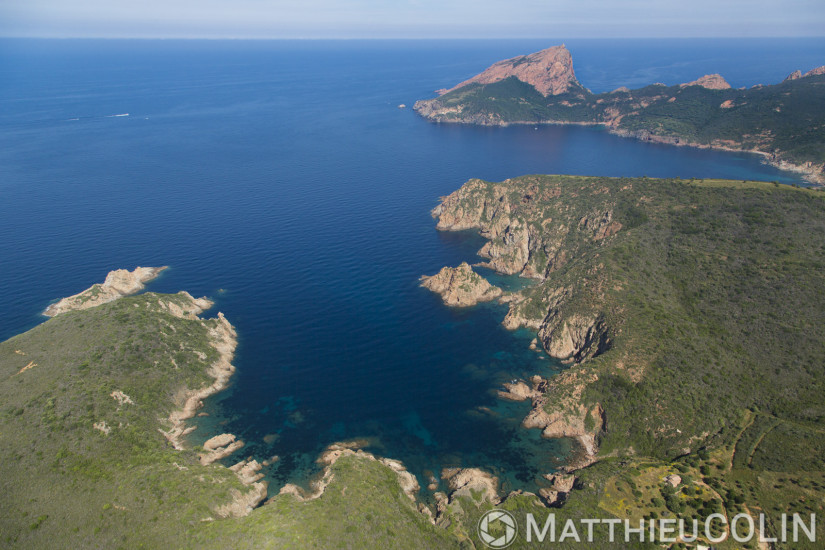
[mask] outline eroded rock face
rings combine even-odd
[[[457,191],[442,199],[442,203],[431,212],[438,220],[436,228],[445,231],[457,231],[475,228],[489,241],[479,252],[480,256],[488,259],[487,266],[499,272],[506,274],[522,273],[528,263],[530,256],[531,233],[528,224],[521,218],[512,214],[514,208],[511,204],[506,181],[489,189],[487,183],[480,180],[471,180]]]
[[[226,319],[223,314],[219,312],[216,319],[200,320],[207,326],[210,344],[218,353],[218,359],[209,366],[208,375],[215,380],[211,385],[198,389],[182,388],[175,399],[181,408],[172,412],[168,418],[169,430],[159,429],[175,449],[181,450],[185,448],[184,437],[195,428],[186,426],[185,421],[195,416],[202,404],[202,400],[220,391],[226,387],[236,368],[231,364],[237,344],[237,334],[234,328]],[[160,300],[159,305],[171,313],[188,318],[201,312],[201,306],[212,305],[208,300],[192,298],[188,293],[178,293],[190,301],[184,308],[174,303]],[[229,443],[234,445],[241,442]]]
[[[694,81],[680,85],[681,87],[696,86],[701,86],[708,89],[715,90],[723,90],[731,88],[730,84],[719,74],[709,74],[711,75],[706,75]]]
[[[539,494],[548,506],[557,506],[563,503],[567,496],[573,488],[576,478],[571,474],[557,473],[559,474],[548,474],[544,476],[553,485],[549,488],[544,488],[540,489]]]
[[[217,516],[222,518],[233,517],[237,518],[246,516],[266,498],[267,494],[267,486],[266,482],[257,482],[250,486],[249,490],[244,493],[235,489],[230,490],[231,498],[230,502],[215,508],[215,512]]]
[[[582,88],[575,76],[572,63],[572,56],[564,45],[559,45],[528,55],[524,55],[497,62],[481,73],[455,86],[446,92],[458,89],[471,84],[488,84],[500,81],[512,76],[523,82],[531,85],[544,96],[560,94]]]
[[[532,188],[513,194],[508,180],[496,185],[479,180],[471,180],[443,200],[431,213],[438,219],[437,228],[441,230],[463,230],[475,228],[488,240],[478,254],[488,259],[487,266],[501,273],[514,274],[543,280],[565,265],[575,252],[566,241],[572,232],[584,234],[589,241],[599,243],[618,233],[624,227],[615,217],[612,205],[560,220],[538,217],[531,211],[534,203],[558,200],[560,190]],[[605,350],[609,344],[606,325],[599,310],[570,312],[568,305],[577,290],[568,286],[547,289],[541,299],[541,306],[526,302],[523,294],[518,293],[502,296],[501,300],[510,303],[510,308],[502,324],[509,329],[526,327],[537,331],[542,347],[553,357],[580,362]],[[447,288],[443,281],[440,288]]]
[[[497,477],[493,476],[489,473],[477,468],[466,468],[462,469],[454,468],[446,468],[442,470],[441,478],[446,481],[451,491],[450,496],[450,500],[462,497],[467,497],[474,498],[473,493],[480,494],[482,500],[487,500],[493,504],[498,504],[501,500],[498,494],[498,490],[499,482]]]
[[[825,66],[821,66],[806,72],[803,76],[803,77],[807,77],[812,76],[821,75],[825,74]]]
[[[602,346],[606,347],[609,342],[607,338],[604,322],[597,316],[585,315],[575,313],[563,316],[556,312],[551,312],[539,330],[538,336],[550,356],[560,359],[572,359],[579,362],[586,358],[596,355]]]
[[[96,284],[80,293],[63,299],[51,305],[44,311],[44,315],[51,317],[70,311],[88,309],[143,290],[146,283],[156,278],[167,266],[161,267],[138,267],[132,271],[121,269],[109,272],[103,284]]]
[[[446,306],[465,307],[472,306],[480,302],[491,301],[502,294],[502,290],[492,285],[485,279],[473,271],[469,265],[465,262],[455,268],[449,267],[442,268],[438,274],[431,276],[421,276],[421,286],[440,294]]]
[[[598,241],[616,234],[622,228],[622,224],[613,220],[613,210],[606,210],[608,211],[595,213],[581,218],[579,222],[579,227],[591,233],[593,239]]]

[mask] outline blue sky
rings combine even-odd
[[[825,36],[825,0],[405,0],[0,0],[0,36],[89,37],[197,37],[220,38],[508,38],[582,37]]]

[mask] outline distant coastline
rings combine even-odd
[[[438,90],[439,97],[415,102],[414,110],[425,119],[435,122],[458,123],[486,126],[505,126],[513,124],[533,124],[602,126],[612,134],[648,142],[726,151],[754,153],[763,157],[763,162],[776,168],[801,174],[810,184],[825,185],[825,144],[815,130],[819,122],[825,123],[825,99],[820,87],[825,80],[825,65],[807,72],[795,71],[779,84],[734,90],[719,74],[706,75],[694,81],[674,86],[655,84],[633,90],[622,87],[607,93],[594,94],[580,84],[575,75],[571,53],[562,44],[528,55],[497,62],[481,73],[447,90]]]

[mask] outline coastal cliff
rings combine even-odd
[[[475,229],[488,241],[478,253],[496,270],[537,280],[535,284],[503,298],[509,310],[502,322],[509,329],[524,327],[536,331],[536,344],[569,367],[561,375],[506,385],[501,397],[533,403],[524,425],[540,429],[545,437],[569,437],[578,441],[580,450],[570,467],[582,467],[607,454],[641,453],[665,458],[689,453],[706,444],[748,404],[772,394],[803,373],[797,369],[778,373],[769,365],[779,349],[790,350],[771,336],[757,344],[759,350],[742,348],[737,342],[753,342],[730,316],[730,311],[749,311],[749,318],[760,319],[760,335],[769,334],[775,314],[787,319],[801,308],[811,316],[815,272],[774,259],[765,264],[768,272],[791,274],[808,282],[783,287],[781,307],[773,300],[764,280],[744,267],[784,239],[790,239],[804,257],[812,257],[816,230],[805,229],[790,219],[798,215],[825,232],[825,219],[818,213],[822,203],[821,193],[762,183],[638,178],[593,178],[573,176],[527,176],[498,182],[471,180],[442,200],[433,211],[439,231]],[[743,369],[765,378],[746,392],[728,381]],[[794,230],[773,234],[761,221],[770,219]],[[813,354],[811,346],[803,345],[792,353]],[[791,406],[815,402],[811,394]],[[687,394],[693,403],[687,413],[684,403]],[[680,350],[691,349],[690,360]]]
[[[602,125],[616,135],[665,144],[752,152],[761,155],[765,161],[782,169],[799,172],[814,183],[825,184],[825,141],[818,130],[825,122],[825,68],[821,67],[806,72],[796,71],[779,84],[734,90],[721,74],[709,74],[690,82],[670,86],[654,84],[634,90],[623,87],[607,93],[593,94],[575,79],[570,52],[563,46],[557,46],[537,53],[498,62],[482,73],[455,86],[436,98],[417,101],[414,107],[419,115],[434,122],[486,125],[531,124],[565,124]]]

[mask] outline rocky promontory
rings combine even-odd
[[[138,267],[131,271],[120,269],[109,272],[102,284],[96,284],[78,294],[63,299],[51,305],[44,311],[44,315],[51,317],[70,311],[86,309],[104,304],[125,296],[137,293],[144,289],[146,283],[156,278],[167,266],[161,267]]]
[[[459,89],[472,84],[489,84],[513,77],[532,86],[544,96],[561,94],[573,90],[577,91],[583,88],[574,74],[571,54],[563,43],[532,54],[519,56],[497,62],[479,74],[458,84],[444,93]]]
[[[579,83],[575,76],[570,52],[562,45],[531,54],[497,62],[481,73],[447,90],[440,91],[439,97],[417,101],[414,107],[418,114],[433,122],[499,126],[513,124],[557,124],[602,125],[615,134],[663,144],[753,152],[764,156],[765,163],[804,174],[812,182],[825,184],[825,160],[821,153],[823,142],[821,134],[809,130],[825,124],[821,86],[825,72],[825,66],[804,73],[797,71],[778,84],[735,89],[719,74],[709,74],[689,82],[670,86],[658,83],[632,90],[622,86],[611,92],[594,94]]]
[[[421,286],[439,294],[446,305],[458,307],[467,307],[475,305],[480,302],[484,302],[493,300],[502,295],[502,289],[492,285],[485,279],[473,271],[468,263],[464,262],[457,267],[444,267],[435,276],[421,276]]]
[[[700,77],[699,79],[686,83],[680,85],[681,88],[692,86],[700,86],[707,89],[714,90],[725,90],[731,88],[730,84],[719,74],[710,74]]]

